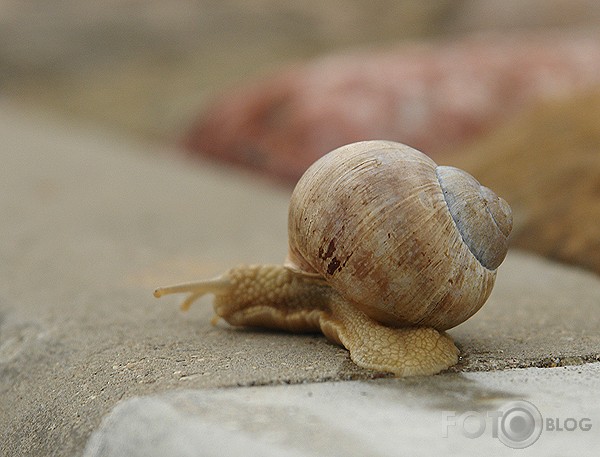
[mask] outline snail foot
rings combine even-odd
[[[349,350],[352,361],[363,368],[380,371],[390,372],[400,377],[436,374],[456,364],[459,352],[450,336],[444,332],[440,332],[430,327],[416,327],[394,328],[383,325],[373,320],[361,311],[342,300],[334,300],[331,305],[332,313],[330,318],[324,320],[321,325],[322,330],[330,340],[340,343]]]

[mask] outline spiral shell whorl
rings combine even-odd
[[[512,228],[512,218],[510,208],[507,203],[488,188],[480,185],[478,181],[466,172],[457,168],[448,166],[437,166],[436,174],[444,195],[449,210],[463,240],[473,254],[484,267],[490,270],[494,270],[501,264],[505,257],[508,249],[508,236]]]

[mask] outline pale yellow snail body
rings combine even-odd
[[[214,312],[232,325],[259,326],[296,331],[321,331],[332,341],[347,348],[353,361],[364,368],[391,372],[399,376],[434,374],[451,366],[458,361],[458,351],[445,330],[462,323],[480,309],[491,293],[498,267],[506,255],[512,219],[508,204],[465,172],[452,167],[439,167],[425,155],[405,145],[386,141],[365,141],[338,148],[315,162],[300,179],[292,195],[289,212],[289,253],[284,265],[237,267],[212,280],[158,289],[154,295],[183,292],[191,294],[183,304],[184,310],[197,298],[206,293],[215,293]]]

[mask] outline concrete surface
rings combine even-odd
[[[81,125],[65,124],[20,111],[4,102],[0,111],[0,234],[0,455],[81,455],[91,434],[119,400],[168,392],[170,396],[137,399],[118,408],[101,428],[138,412],[135,402],[152,402],[149,412],[168,410],[166,416],[180,420],[180,413],[169,408],[174,389],[205,389],[191,393],[190,399],[235,396],[290,395],[290,406],[311,389],[327,398],[329,385],[278,390],[215,389],[242,386],[288,384],[382,377],[352,365],[345,350],[316,335],[298,335],[210,326],[211,311],[207,300],[195,305],[187,316],[178,312],[179,297],[157,300],[151,296],[155,286],[212,275],[240,262],[280,262],[286,251],[286,212],[288,195],[247,176],[205,164],[192,166],[154,145],[133,143]],[[410,407],[410,391],[419,391],[429,404],[447,395],[459,399],[470,396],[468,388],[483,380],[481,396],[488,397],[486,384],[504,381],[508,397],[519,396],[532,373],[547,373],[536,369],[523,371],[522,381],[509,382],[515,371],[461,375],[456,372],[516,367],[572,365],[600,359],[600,280],[593,275],[513,251],[502,268],[494,294],[481,312],[452,332],[464,354],[455,371],[426,380],[386,381],[372,384],[338,383],[342,402],[364,387],[376,397],[388,388],[404,390],[409,385],[407,396],[396,397],[398,415]],[[599,392],[597,384],[581,384],[569,398],[563,394],[579,375],[575,368],[561,371],[545,380],[549,397],[555,395],[571,414],[587,414],[588,396]],[[403,430],[399,417],[395,433],[409,437],[418,432],[424,440],[434,425],[430,418]],[[218,436],[226,436],[220,418],[212,418],[208,412],[198,420]],[[317,452],[318,445],[287,447],[288,441],[273,441],[297,456]],[[275,436],[297,426],[294,418],[276,425]],[[326,409],[313,413],[335,429],[337,423]],[[469,451],[470,445],[449,440],[452,449]],[[359,423],[346,423],[342,436],[359,427]],[[417,447],[428,452],[439,445],[428,442]],[[244,435],[263,451],[261,438],[254,443],[251,433]],[[88,456],[96,453],[93,442],[87,449]]]
[[[493,456],[512,455],[517,451],[493,436],[492,413],[510,414],[511,402],[525,399],[538,409],[544,423],[539,439],[517,455],[593,456],[600,448],[600,435],[597,430],[600,419],[600,405],[597,400],[600,389],[600,363],[581,366],[546,369],[532,368],[490,373],[457,373],[418,379],[398,379],[225,389],[213,389],[177,392],[157,396],[137,397],[120,403],[103,421],[88,443],[84,456],[93,457],[229,456],[334,456],[347,457],[417,455],[442,455],[446,456],[487,455]],[[485,417],[483,427],[472,419],[462,422],[466,416]],[[498,435],[511,432],[498,421]],[[463,423],[466,431],[481,436],[469,438],[463,434]]]

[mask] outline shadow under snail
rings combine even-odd
[[[365,141],[340,147],[317,160],[300,179],[291,197],[288,222],[289,252],[283,265],[242,266],[231,269],[218,278],[157,289],[155,297],[173,293],[189,293],[181,308],[187,310],[194,300],[207,293],[214,294],[215,319],[222,318],[231,325],[275,328],[295,332],[321,331],[329,340],[348,349],[352,360],[361,367],[406,376],[435,374],[457,363],[459,351],[445,331],[463,322],[477,312],[490,295],[498,268],[507,253],[512,217],[509,205],[467,173],[454,167],[439,166],[424,154],[403,144],[387,141]]]

